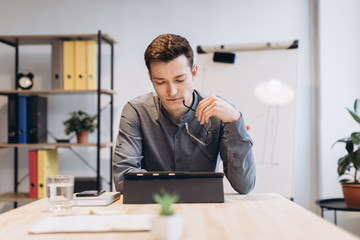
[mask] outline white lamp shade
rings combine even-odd
[[[271,79],[271,80],[264,82],[259,83],[255,88],[255,94],[259,99],[267,104],[281,106],[286,104],[290,102],[294,99],[295,94],[291,87],[287,85],[276,79]]]

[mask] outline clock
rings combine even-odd
[[[34,75],[31,73],[26,74],[20,73],[18,73],[17,76],[17,86],[21,88],[22,89],[26,90],[32,88],[33,84],[33,79]]]

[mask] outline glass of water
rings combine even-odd
[[[55,175],[53,176],[48,176],[46,180],[47,182],[47,191],[48,205],[48,209],[51,211],[59,212],[60,211],[66,211],[71,210],[72,206],[72,200],[74,189],[74,176],[66,175]]]

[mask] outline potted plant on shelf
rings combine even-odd
[[[348,207],[353,208],[360,208],[360,150],[360,132],[353,132],[350,136],[345,138],[341,139],[334,143],[334,145],[339,142],[345,143],[345,147],[347,151],[347,154],[338,160],[338,172],[342,186],[345,201]],[[351,116],[360,124],[360,98],[355,100],[354,107],[354,111],[347,109]]]
[[[164,189],[160,189],[160,193],[154,193],[153,197],[156,203],[160,204],[160,209],[159,216],[153,217],[151,221],[152,225],[152,232],[156,240],[176,240],[181,238],[183,233],[184,225],[184,219],[182,215],[175,214],[172,208],[172,204],[177,202],[179,200],[179,196],[175,193],[169,194]]]
[[[91,115],[83,111],[79,110],[80,111],[75,111],[70,113],[71,117],[62,123],[65,125],[65,133],[68,135],[73,132],[75,132],[77,136],[78,143],[87,143],[88,141],[88,133],[90,133],[94,132],[94,131],[97,126],[95,122],[97,115]]]

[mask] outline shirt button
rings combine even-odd
[[[233,156],[233,158],[237,158],[239,154],[238,153],[234,153]]]
[[[176,163],[180,163],[182,161],[180,159],[176,159]]]

